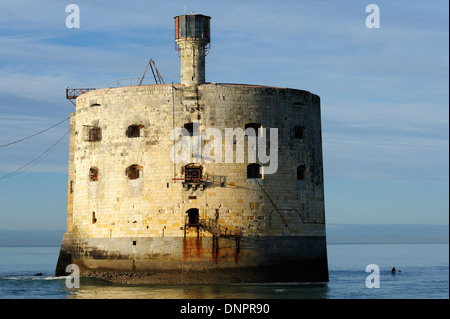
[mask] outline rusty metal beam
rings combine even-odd
[[[66,99],[71,100],[74,100],[79,96],[90,91],[95,90],[95,88],[81,88],[71,89],[67,87],[66,88]],[[74,103],[72,101],[70,102]]]

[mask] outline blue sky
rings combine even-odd
[[[321,96],[324,161],[326,213],[327,223],[378,224],[448,224],[449,218],[449,35],[448,0],[422,1],[391,0],[249,1],[100,1],[1,0],[0,5],[0,146],[44,129],[68,117],[74,108],[65,98],[65,87],[115,87],[119,79],[142,76],[149,58],[153,59],[166,82],[179,82],[180,62],[174,48],[174,16],[183,14],[185,2],[187,10],[211,16],[211,50],[206,59],[206,81],[257,84],[305,89]],[[66,220],[68,142],[67,136],[25,173],[0,181],[0,229],[64,229]],[[33,138],[7,147],[0,147],[0,178],[23,166],[41,154],[61,137],[69,128],[68,121]],[[365,8],[372,2],[380,7],[380,29],[367,29]],[[66,29],[66,6],[73,3],[80,7],[80,29]],[[153,84],[152,76],[143,83]]]

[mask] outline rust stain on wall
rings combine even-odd
[[[183,258],[185,261],[188,260],[197,260],[202,258],[203,254],[202,250],[203,250],[202,240],[201,236],[200,238],[194,237],[188,237],[183,239]]]

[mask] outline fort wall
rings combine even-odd
[[[320,269],[320,280],[327,280],[321,129],[319,97],[306,91],[259,86],[209,83],[197,86],[171,85],[153,85],[106,89],[91,91],[78,97],[76,110],[71,123],[68,224],[71,241],[72,260],[89,269],[152,271],[189,269],[201,271],[228,268],[251,269],[255,267],[275,267],[280,266],[307,270]],[[224,133],[227,128],[244,130],[247,123],[257,123],[266,129],[266,142],[270,144],[269,128],[278,128],[278,168],[275,174],[264,174],[264,164],[262,178],[248,178],[248,139],[235,140],[234,157],[240,143],[244,143],[244,163],[222,163],[198,161],[202,165],[203,185],[197,188],[183,186],[183,167],[188,163],[173,163],[170,158],[176,142],[169,138],[173,130],[195,122],[200,123],[200,134],[213,127]],[[193,226],[188,216],[192,209],[197,210],[197,217],[212,227]],[[130,179],[129,170],[134,164],[138,169],[135,178]],[[138,130],[137,137],[129,137],[130,126]],[[211,140],[199,143],[203,149]]]

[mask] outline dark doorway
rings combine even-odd
[[[186,212],[188,215],[188,223],[190,226],[193,225],[198,225],[199,223],[199,209],[195,208],[191,208]]]

